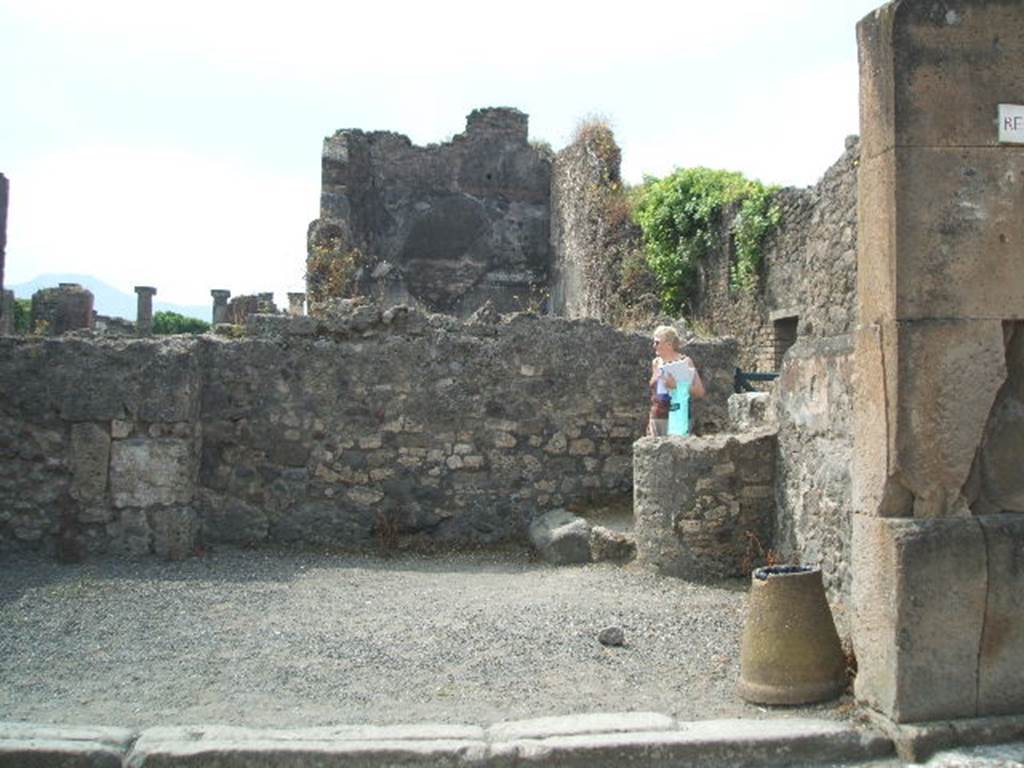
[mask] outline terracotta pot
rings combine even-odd
[[[837,697],[846,685],[845,663],[834,621],[825,595],[819,567],[788,565],[755,569],[752,575],[747,618],[741,642],[741,670],[737,693],[750,703],[793,705],[825,701]]]

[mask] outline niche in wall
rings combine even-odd
[[[774,370],[781,370],[783,356],[789,348],[793,346],[797,338],[798,318],[797,314],[778,317],[773,317],[773,336]]]

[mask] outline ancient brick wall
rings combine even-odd
[[[464,323],[450,317],[365,305],[348,305],[324,317],[253,316],[248,337],[233,339],[212,336],[145,339],[0,339],[0,544],[57,548],[68,557],[97,552],[183,556],[198,542],[245,544],[306,543],[365,549],[392,533],[411,544],[478,545],[522,540],[532,517],[561,506],[584,514],[588,508],[629,499],[632,487],[632,444],[645,428],[649,341],[645,334],[624,333],[591,321],[571,321],[525,315]],[[726,423],[735,344],[711,341],[692,345],[710,394],[694,405],[697,429]]]
[[[329,286],[346,295],[369,295],[386,304],[407,304],[465,317],[489,300],[501,311],[525,310],[531,302],[543,302],[550,260],[549,243],[550,158],[546,152],[528,144],[528,117],[517,109],[479,109],[468,115],[466,131],[445,144],[415,147],[407,137],[395,133],[342,130],[324,140],[320,218],[310,225],[308,265],[310,298],[315,302]]]

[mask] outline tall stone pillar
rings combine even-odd
[[[858,660],[857,698],[898,723],[1024,712],[1024,557],[1014,560],[1007,554],[1024,550],[1024,416],[1024,352],[1024,196],[1024,146],[1001,142],[997,119],[1002,101],[1024,99],[1019,77],[1024,68],[1024,4],[1002,0],[895,0],[863,19],[857,27],[860,60],[861,158],[859,173],[858,328],[856,338],[853,561],[854,645]]]
[[[219,289],[212,289],[211,295],[213,299],[212,318],[212,323],[214,325],[228,322],[227,314],[228,312],[228,300],[232,294],[229,290]]]
[[[137,295],[137,308],[136,331],[137,335],[144,336],[152,335],[152,328],[153,314],[152,303],[153,297],[157,292],[156,287],[142,286],[136,286],[134,289]]]
[[[302,317],[305,313],[305,292],[288,292],[287,296],[289,303],[289,314],[292,316]]]

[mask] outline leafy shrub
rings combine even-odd
[[[209,330],[210,324],[202,320],[167,311],[159,311],[154,314],[152,328],[154,335],[166,335],[190,333],[194,334],[203,333]]]
[[[694,291],[698,263],[714,248],[721,246],[722,214],[728,208],[735,207],[736,213],[729,230],[735,245],[735,260],[730,277],[733,288],[750,290],[755,286],[763,242],[780,222],[780,211],[773,198],[778,187],[767,187],[758,181],[746,179],[741,173],[697,167],[680,169],[662,179],[648,177],[634,193],[634,215],[643,233],[647,261],[659,280],[664,307],[670,311],[680,311]]]

